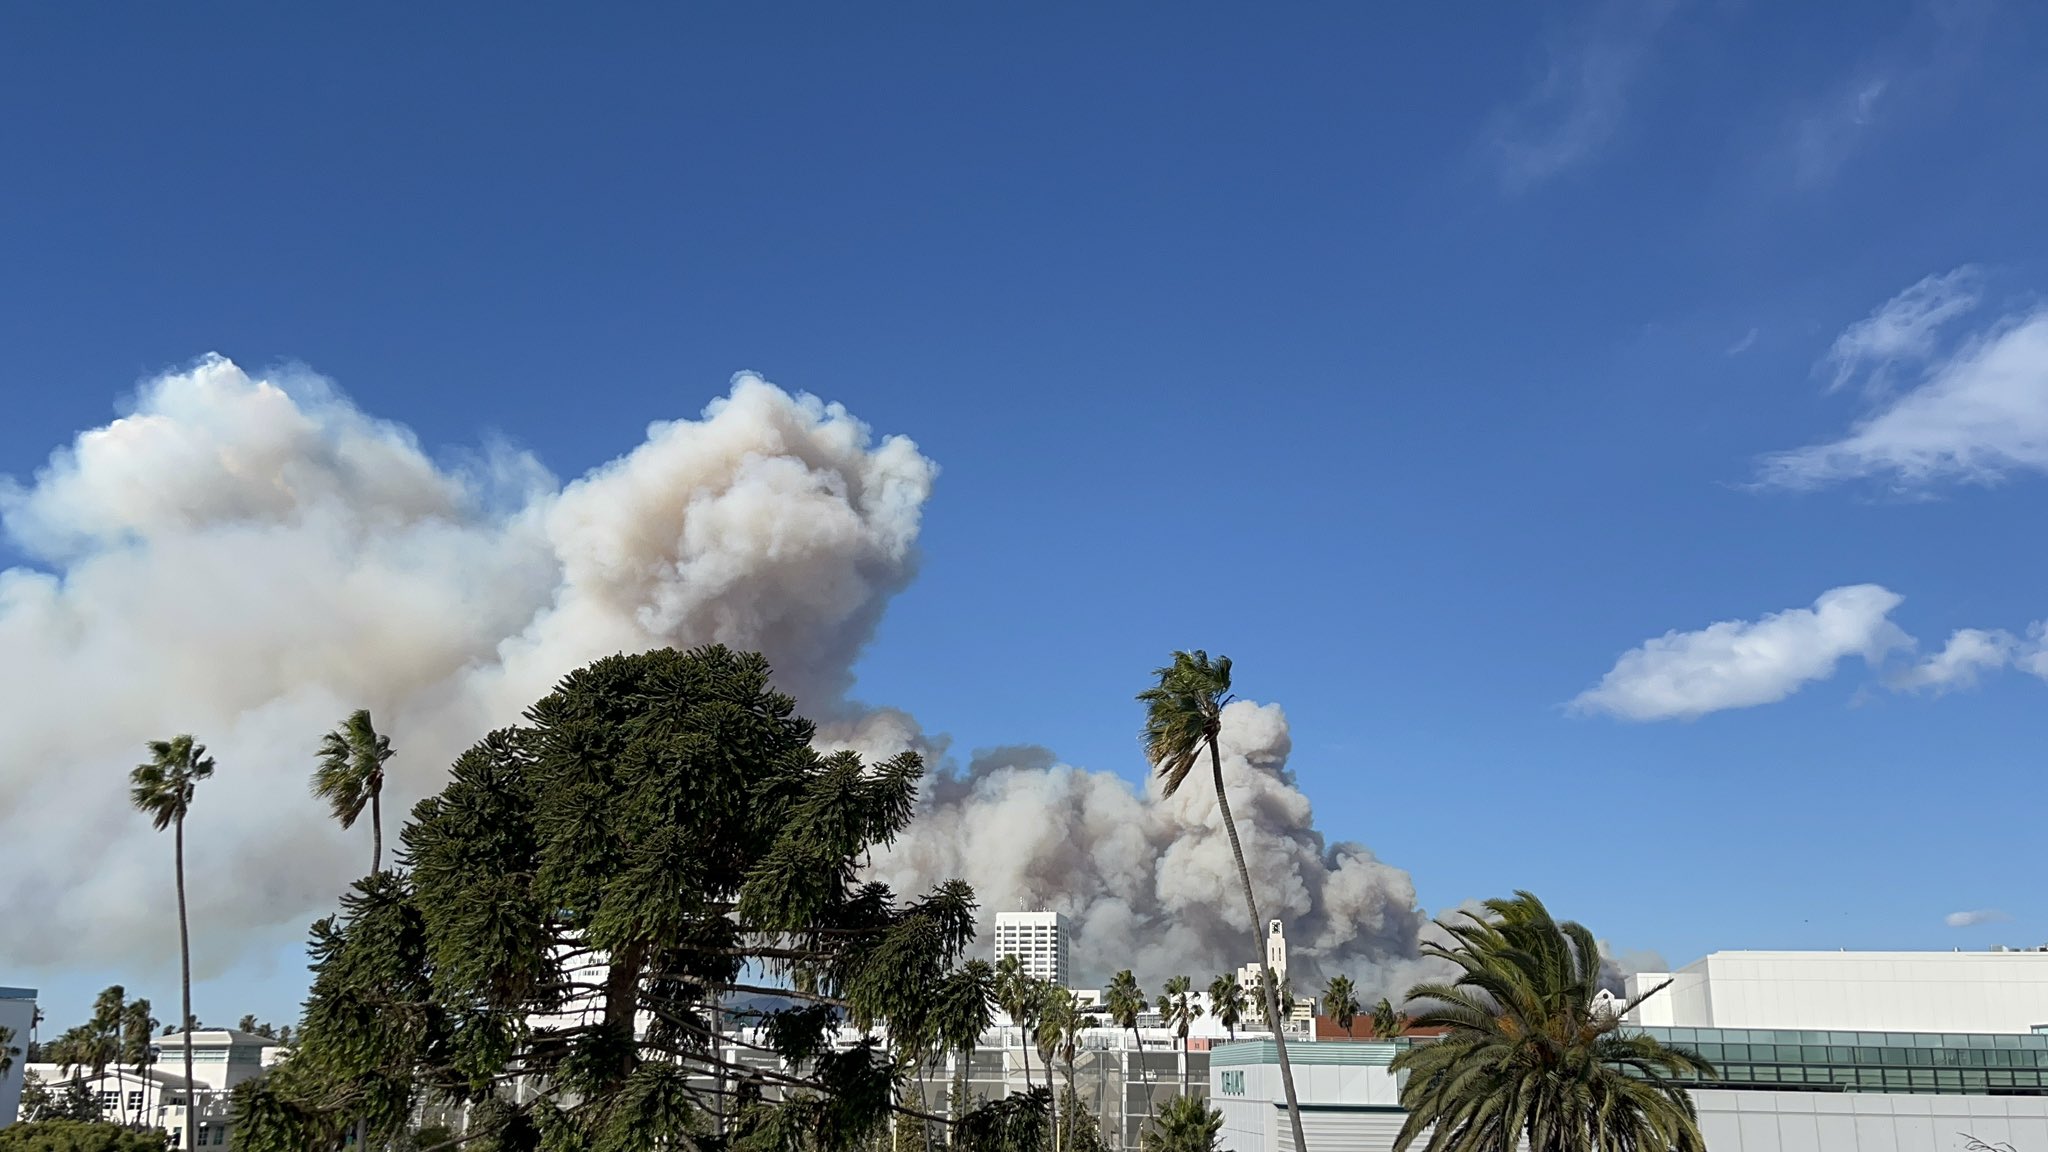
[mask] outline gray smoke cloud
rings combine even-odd
[[[1155,778],[1137,786],[1116,774],[1065,766],[1045,747],[1013,747],[980,752],[961,770],[943,767],[926,782],[917,821],[873,866],[873,874],[901,890],[916,890],[950,875],[968,880],[982,903],[983,937],[998,911],[1049,910],[1070,917],[1075,980],[1097,984],[1128,966],[1150,987],[1176,973],[1206,979],[1261,956],[1208,773],[1196,773],[1169,799]],[[1329,843],[1315,825],[1311,805],[1286,766],[1292,739],[1281,707],[1239,700],[1225,707],[1219,743],[1230,804],[1263,917],[1284,921],[1290,947],[1290,975],[1299,995],[1318,995],[1325,977],[1345,973],[1370,994],[1399,994],[1431,968],[1418,960],[1418,939],[1426,923],[1410,876],[1354,842]],[[845,742],[873,752],[916,738],[901,715],[888,717],[884,734]]]
[[[167,843],[126,806],[125,776],[147,740],[190,730],[213,749],[221,768],[197,799],[187,844],[200,975],[298,935],[364,867],[365,835],[337,830],[305,790],[317,737],[353,707],[369,706],[397,745],[386,808],[393,831],[412,801],[438,788],[454,755],[488,728],[508,722],[566,671],[605,653],[716,641],[764,652],[808,712],[828,718],[821,741],[880,753],[919,747],[939,761],[912,831],[873,863],[874,875],[911,891],[952,875],[974,883],[988,919],[1003,908],[1057,908],[1076,919],[1076,966],[1088,978],[1130,965],[1147,978],[1216,972],[1252,957],[1252,938],[1212,795],[1196,780],[1170,801],[1113,774],[1066,767],[1043,749],[1001,749],[951,767],[910,716],[848,703],[853,666],[891,597],[913,578],[920,516],[938,469],[907,438],[877,438],[841,408],[743,374],[698,419],[656,423],[630,452],[564,485],[528,454],[500,446],[453,461],[429,456],[405,427],[366,415],[321,377],[300,368],[252,374],[222,357],[143,383],[127,415],[81,435],[25,484],[0,482],[0,526],[33,564],[0,572],[0,844],[0,922],[36,927],[0,935],[0,962],[17,967],[174,960]],[[1266,914],[1284,918],[1305,976],[1347,972],[1373,992],[1406,987],[1423,923],[1409,876],[1354,844],[1326,844],[1286,766],[1289,732],[1278,706],[1237,702],[1226,712],[1223,738],[1233,806]]]

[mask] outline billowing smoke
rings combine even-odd
[[[892,595],[914,575],[919,518],[937,469],[907,439],[876,439],[843,410],[744,374],[696,420],[656,423],[629,453],[564,486],[528,455],[502,447],[453,461],[430,458],[405,428],[368,417],[317,376],[296,369],[255,376],[216,356],[141,386],[130,414],[81,436],[25,485],[0,488],[0,524],[33,565],[0,572],[0,842],[0,922],[36,928],[0,934],[0,963],[161,962],[173,955],[167,842],[126,807],[125,778],[146,740],[191,730],[221,764],[196,801],[188,849],[200,974],[299,934],[366,865],[367,837],[338,831],[305,791],[317,736],[355,706],[369,706],[397,745],[386,811],[393,830],[413,800],[436,789],[452,756],[489,727],[507,722],[565,671],[605,653],[717,641],[762,651],[833,741],[876,751],[928,745],[914,719],[847,703],[852,667]],[[975,884],[986,910],[1051,907],[1075,917],[1080,976],[1132,965],[1149,981],[1182,970],[1201,977],[1251,958],[1253,943],[1211,793],[1199,777],[1170,801],[1110,774],[1068,768],[1040,749],[1007,749],[933,775],[914,831],[874,863],[877,875],[911,889],[954,874]],[[1326,845],[1285,765],[1290,739],[1278,706],[1234,703],[1224,719],[1231,798],[1267,915],[1286,919],[1298,967],[1310,976],[1344,971],[1375,991],[1407,978],[1421,922],[1409,877],[1355,844]]]
[[[912,891],[946,875],[967,879],[982,902],[984,930],[999,910],[1054,910],[1070,917],[1076,980],[1090,984],[1128,966],[1151,988],[1175,973],[1196,976],[1199,984],[1260,956],[1207,768],[1192,775],[1172,798],[1164,798],[1156,778],[1139,788],[1115,774],[1070,768],[1041,747],[984,751],[959,772],[941,770],[927,782],[921,813],[906,835],[874,863],[877,876]],[[1355,843],[1327,844],[1285,763],[1292,743],[1281,707],[1236,700],[1225,708],[1220,743],[1228,795],[1263,917],[1283,920],[1290,945],[1290,975],[1300,995],[1318,994],[1327,975],[1348,974],[1366,991],[1400,993],[1418,972],[1416,944],[1424,924],[1410,876]]]
[[[454,755],[489,727],[510,721],[564,672],[607,652],[716,641],[766,652],[785,685],[802,697],[836,700],[887,599],[911,578],[919,517],[936,469],[903,438],[879,442],[842,410],[744,375],[697,420],[655,424],[633,451],[562,488],[530,457],[502,450],[465,463],[436,464],[402,427],[368,418],[319,378],[298,371],[255,377],[215,357],[142,386],[131,414],[81,436],[25,486],[0,492],[0,515],[14,543],[42,566],[0,572],[0,845],[0,923],[36,927],[0,934],[0,961],[22,966],[174,957],[168,842],[127,808],[125,776],[148,740],[190,730],[211,747],[220,771],[198,796],[187,841],[201,972],[292,935],[367,866],[367,839],[332,828],[305,783],[319,735],[354,707],[369,706],[397,745],[386,810],[395,825],[414,799],[437,788]]]

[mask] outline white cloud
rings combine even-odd
[[[2011,917],[2005,912],[1994,909],[1979,909],[1953,912],[1945,916],[1945,923],[1951,928],[1966,928],[1985,924],[2009,921]]]
[[[1770,614],[1754,621],[1723,621],[1694,632],[1670,632],[1625,653],[1599,683],[1570,702],[1577,713],[1599,712],[1630,720],[1692,719],[1712,712],[1770,703],[1787,698],[1809,682],[1829,678],[1842,658],[1858,654],[1874,665],[1888,652],[1912,642],[1888,617],[1903,598],[1879,585],[1865,584],[1835,588],[1821,595],[1812,606]]]
[[[1902,361],[1925,362],[1934,356],[1938,333],[1948,322],[1974,309],[1980,301],[1980,277],[1975,268],[1967,265],[1945,274],[1928,276],[1874,310],[1869,317],[1850,326],[1835,340],[1824,361],[1835,369],[1830,390],[1841,388],[1860,371],[1868,371],[1874,389],[1883,385],[1883,378],[1894,365]]]
[[[1727,348],[1724,354],[1730,356],[1740,355],[1754,347],[1760,335],[1760,329],[1752,326],[1742,337]]]
[[[1877,407],[1836,440],[1765,457],[1759,468],[1760,484],[1805,489],[1843,480],[1878,479],[1901,491],[1915,491],[1944,480],[1990,484],[2019,471],[2048,471],[2048,306],[2038,306],[2000,318],[1945,350],[1936,349],[1934,331],[1960,311],[1967,296],[1953,279],[1961,272],[1921,282],[1840,337],[1829,357],[1841,367],[1884,366],[1911,359],[1927,362],[1918,384]]]
[[[1894,687],[1904,690],[1931,690],[1938,694],[1952,689],[1973,687],[1980,672],[1995,670],[2004,666],[2020,654],[2019,642],[2006,631],[1965,628],[1954,631],[1941,651],[1912,666],[1896,680]]]
[[[1587,160],[1616,133],[1623,119],[1632,87],[1644,70],[1655,40],[1677,8],[1676,0],[1609,0],[1563,42],[1551,45],[1542,78],[1519,101],[1495,111],[1484,139],[1504,183],[1513,191],[1539,183]]]

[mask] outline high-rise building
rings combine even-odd
[[[994,932],[994,959],[999,963],[1005,956],[1016,955],[1025,974],[1065,987],[1069,985],[1069,948],[1065,919],[1058,912],[1013,912],[997,914]]]

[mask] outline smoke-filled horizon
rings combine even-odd
[[[873,874],[910,894],[953,875],[975,886],[985,923],[1007,908],[1054,908],[1073,918],[1076,976],[1093,981],[1130,966],[1146,981],[1227,971],[1256,954],[1212,792],[1197,779],[1170,800],[1113,773],[1066,766],[1044,747],[994,749],[954,765],[908,714],[850,703],[854,664],[893,596],[912,581],[922,509],[939,470],[906,437],[876,437],[846,410],[743,373],[695,419],[652,423],[643,442],[565,485],[529,454],[501,447],[454,464],[435,461],[404,426],[364,414],[327,381],[303,369],[251,374],[217,355],[143,384],[128,415],[78,436],[28,482],[0,485],[0,525],[33,565],[0,571],[0,748],[0,838],[12,851],[0,878],[0,921],[37,927],[0,936],[0,963],[9,969],[173,964],[168,843],[127,807],[126,776],[149,739],[192,731],[220,762],[194,803],[187,848],[198,976],[302,936],[367,862],[367,835],[337,829],[306,789],[318,737],[354,707],[370,707],[398,750],[387,782],[387,839],[461,749],[541,695],[564,673],[605,653],[716,642],[762,651],[828,741],[874,753],[921,747],[935,759],[912,829],[873,863]],[[1233,807],[1265,915],[1285,920],[1298,973],[1351,975],[1364,991],[1397,993],[1422,969],[1417,945],[1427,923],[1408,874],[1354,843],[1328,843],[1287,766],[1290,734],[1280,706],[1239,701],[1226,710],[1222,742]]]

